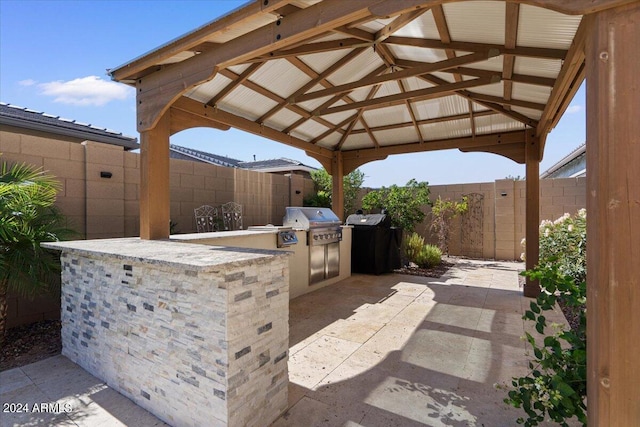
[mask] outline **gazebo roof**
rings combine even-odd
[[[584,78],[584,31],[581,12],[589,12],[607,2],[538,0],[513,2],[496,1],[300,0],[263,0],[252,2],[110,72],[112,79],[137,86],[139,94],[138,123],[140,132],[154,127],[161,113],[170,108],[176,113],[222,129],[234,127],[300,148],[326,165],[336,151],[342,152],[346,172],[368,161],[385,158],[389,154],[454,148],[498,153],[524,164],[526,139],[539,139],[541,155],[545,137],[560,118]]]

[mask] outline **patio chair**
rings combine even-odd
[[[219,217],[218,209],[209,205],[204,205],[194,209],[195,218],[196,222],[196,228],[198,233],[205,232],[210,232],[219,231],[220,220]]]
[[[222,212],[224,228],[226,230],[243,230],[242,217],[242,205],[234,202],[229,202],[222,205]]]

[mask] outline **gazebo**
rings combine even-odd
[[[589,424],[607,426],[635,425],[640,418],[640,368],[635,360],[640,350],[640,319],[634,311],[640,302],[639,268],[640,248],[640,120],[636,117],[640,107],[640,3],[632,0],[525,0],[503,1],[403,0],[256,0],[109,72],[113,79],[137,88],[137,126],[141,136],[140,232],[142,240],[166,239],[169,235],[169,136],[191,127],[236,128],[302,149],[321,163],[333,177],[333,211],[342,213],[342,177],[362,164],[397,154],[449,149],[495,153],[526,165],[527,267],[533,267],[538,260],[539,168],[547,136],[561,117],[583,80],[587,78],[587,111],[589,322]],[[537,283],[528,282],[523,293],[533,297],[540,291]]]

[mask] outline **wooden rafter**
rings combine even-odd
[[[521,46],[511,49],[506,48],[504,45],[484,43],[462,42],[451,41],[450,43],[445,43],[441,40],[391,36],[384,42],[388,44],[394,44],[434,49],[441,49],[443,50],[450,49],[469,52],[487,52],[493,49],[497,49],[501,55],[509,54],[518,56],[551,59],[564,59],[568,51],[560,49],[543,48],[533,47],[525,47]]]
[[[353,99],[346,95],[342,94],[338,94],[322,104],[309,114],[313,116],[317,116],[321,115],[316,113],[318,110],[327,108],[340,100],[342,100],[348,104],[352,104],[356,102]],[[309,118],[304,117],[299,120],[293,124],[288,127],[284,132],[289,132],[301,125]],[[380,74],[386,70],[388,66],[384,65],[377,68],[366,76],[364,78]],[[327,127],[332,128],[332,125]],[[366,123],[363,123],[365,126],[366,128]],[[327,84],[331,84],[328,81]],[[361,121],[365,119],[361,119]]]
[[[236,88],[241,85],[254,73],[265,63],[255,63],[250,65],[247,69],[240,74],[237,79],[234,80],[219,92],[217,95],[207,102],[207,104],[212,106],[216,104],[223,99]]]
[[[450,44],[451,42],[450,32],[449,31],[448,26],[442,5],[437,5],[432,8],[432,13],[441,41],[445,44]],[[452,49],[446,49],[445,51],[447,58],[451,59],[456,57],[456,52]],[[457,82],[462,81],[462,76],[458,73],[454,73],[454,80]]]
[[[374,40],[378,43],[385,40],[387,38],[392,34],[413,21],[425,13],[429,9],[420,9],[416,10],[412,10],[404,13],[395,18],[393,21],[375,33]]]
[[[286,104],[285,100],[280,96],[249,80],[245,80],[242,85],[266,97],[279,104]],[[293,112],[305,118],[314,120],[323,125],[329,127],[333,125],[324,119],[323,118],[311,115],[308,111],[295,105],[287,105],[285,106]],[[234,81],[238,79],[239,75],[228,69],[220,70],[220,74]]]
[[[585,48],[585,44],[587,33],[587,25],[585,20],[583,19],[577,31],[566,58],[564,62],[541,117],[537,131],[537,136],[541,137],[546,135],[553,128],[568,105],[568,103],[573,97],[579,88],[581,82],[584,78]]]
[[[417,123],[417,119],[411,103],[409,100],[405,100],[405,104],[412,120],[417,136],[420,142],[423,143],[424,141],[419,125]],[[402,94],[403,93],[408,93],[402,80],[397,80],[397,83]]]
[[[426,63],[423,65],[386,74],[373,76],[361,79],[355,82],[334,86],[331,88],[317,91],[297,96],[292,96],[287,100],[291,103],[298,103],[331,95],[352,91],[361,88],[383,83],[426,74],[476,62],[482,61],[487,59],[490,53],[474,53],[467,55],[433,63]]]
[[[514,82],[522,83],[540,86],[553,87],[555,83],[555,79],[551,78],[519,74],[512,74],[510,80]],[[455,74],[460,74],[475,77],[483,77],[502,76],[502,72],[463,67],[456,67],[450,69],[442,70],[442,72]],[[426,64],[425,62],[400,59],[395,58],[395,64],[403,68],[417,67]]]
[[[260,62],[270,60],[293,57],[297,57],[305,55],[320,53],[344,49],[352,49],[360,47],[365,47],[371,44],[358,39],[342,39],[340,40],[311,43],[306,43],[300,46],[294,48],[271,52],[266,55],[250,59],[246,62]]]
[[[303,140],[276,130],[268,126],[259,124],[250,120],[240,117],[217,108],[211,107],[186,97],[181,97],[173,104],[171,108],[177,110],[193,115],[195,119],[201,120],[203,126],[207,126],[209,121],[213,121],[217,124],[221,123],[257,135],[261,136],[313,153],[317,156],[321,156],[325,158],[332,158],[333,152]]]
[[[461,120],[470,118],[468,113],[439,117],[429,119],[417,120],[415,124],[419,126],[443,122]],[[386,125],[373,127],[370,129],[374,132],[397,129],[414,126],[414,122],[404,122],[402,123],[397,123]],[[485,110],[483,111],[475,112],[473,116],[478,117],[499,114],[492,110]],[[352,134],[364,133],[365,129],[352,130]]]
[[[482,78],[460,82],[444,84],[438,86],[392,95],[372,99],[324,109],[316,109],[311,113],[315,115],[320,115],[331,114],[360,108],[371,109],[377,109],[402,104],[408,99],[414,101],[418,101],[437,98],[446,96],[458,90],[473,87],[482,86],[495,83],[492,79]]]
[[[519,17],[519,5],[514,3],[507,3],[505,11],[505,47],[508,49],[516,49]],[[511,79],[514,70],[515,56],[510,54],[505,54],[503,60],[503,77],[504,81],[503,86],[503,96],[505,100],[511,100],[512,92],[513,85]],[[508,105],[506,108],[510,108]]]
[[[472,136],[475,137],[476,135],[476,130],[475,115],[473,107],[473,102],[470,100],[468,100],[469,118],[471,126],[471,128]]]
[[[324,83],[328,77],[347,63],[356,58],[359,54],[363,52],[365,48],[361,48],[353,51],[337,61],[335,63],[319,74],[312,70],[308,71],[309,67],[302,61],[297,58],[289,58],[288,60],[294,65],[301,69],[305,70],[306,74],[310,76],[311,80],[291,95],[294,98],[303,94],[318,84]],[[286,107],[286,103],[283,103],[276,106],[262,116],[257,121],[261,124],[266,120]]]
[[[514,99],[509,99],[509,100],[496,96],[487,95],[483,94],[473,93],[473,99],[477,100],[510,106],[517,106],[525,108],[533,109],[543,111],[547,105],[533,102]]]

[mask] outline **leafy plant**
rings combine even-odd
[[[460,202],[452,201],[447,199],[443,200],[440,196],[432,206],[432,219],[431,228],[436,234],[438,242],[438,246],[442,252],[448,254],[449,252],[449,241],[451,226],[451,220],[459,215],[460,215],[468,211],[468,204],[467,197],[463,197]]]
[[[415,230],[415,226],[424,220],[425,215],[423,208],[431,203],[429,197],[430,191],[427,182],[418,182],[414,179],[410,179],[405,186],[401,187],[394,185],[370,192],[366,194],[362,201],[363,208],[368,210],[381,209],[386,209],[393,226],[403,228],[406,232],[411,232]]]
[[[56,241],[71,234],[70,230],[64,227],[65,220],[54,204],[59,185],[53,176],[47,174],[41,170],[25,164],[16,164],[11,166],[5,162],[0,165],[0,342],[4,341],[6,333],[7,306],[7,292],[11,290],[28,297],[52,290],[52,286],[58,283],[60,264],[56,253],[43,249],[39,243],[49,241]]]
[[[324,168],[311,172],[311,176],[316,188],[316,194],[310,197],[305,198],[303,202],[304,206],[325,207],[331,207],[332,187],[333,182],[332,177]],[[355,211],[358,193],[362,186],[365,176],[360,170],[356,169],[347,175],[343,177],[343,191],[344,213],[345,217],[350,213]]]
[[[416,263],[419,267],[426,268],[430,268],[437,265],[441,263],[442,251],[436,246],[427,244],[422,247],[416,259]]]
[[[421,251],[425,244],[424,238],[415,232],[410,234],[406,242],[405,247],[405,253],[409,261],[417,264],[417,259]]]
[[[575,417],[585,426],[587,422],[586,413],[587,373],[586,368],[586,354],[587,348],[586,331],[586,214],[582,209],[575,217],[566,214],[554,222],[542,221],[540,228],[540,251],[541,259],[537,268],[521,273],[534,280],[539,280],[542,291],[535,301],[530,303],[530,309],[525,312],[524,319],[534,322],[537,332],[545,336],[542,343],[538,343],[531,334],[526,333],[526,339],[532,347],[535,359],[529,363],[530,373],[526,376],[512,379],[512,388],[504,402],[526,411],[527,418],[521,418],[516,421],[527,426],[536,426],[548,417],[562,426],[568,426],[567,420]],[[548,324],[544,312],[552,310],[558,302],[577,319],[569,329],[556,324]]]

